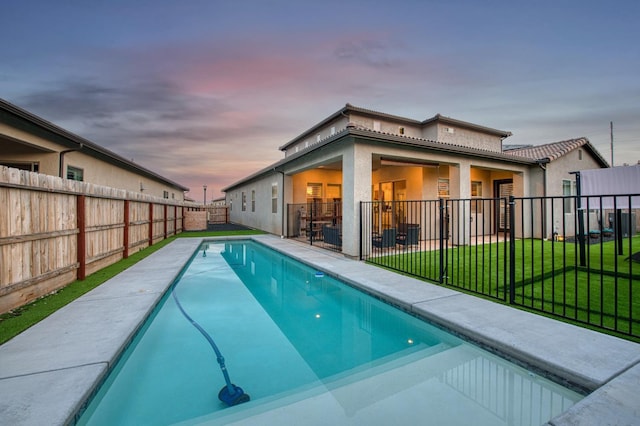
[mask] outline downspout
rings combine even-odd
[[[275,166],[273,170],[275,172],[281,173],[282,177],[281,203],[281,233],[280,237],[285,238],[285,203],[285,175],[283,171],[276,170]]]
[[[540,168],[543,172],[543,192],[542,196],[545,197],[547,196],[547,168],[546,164],[550,161],[547,159],[543,159],[541,160],[537,160],[537,163]]]
[[[64,178],[63,174],[64,156],[66,154],[71,152],[78,151],[82,150],[83,146],[82,142],[81,144],[80,142],[79,147],[62,151],[59,154],[59,176],[60,178]]]
[[[543,191],[542,196],[545,200],[547,196],[547,169],[546,164],[550,160],[546,159],[536,160],[538,165],[542,171],[543,175]],[[542,237],[546,239],[547,237],[547,228],[548,230],[546,208],[542,211],[543,217],[543,224]],[[551,223],[552,235],[552,240],[554,240],[557,233],[555,229],[555,224]],[[553,218],[553,212],[552,215]]]

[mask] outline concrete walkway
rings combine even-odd
[[[564,413],[550,421],[549,425],[640,425],[640,345],[634,343],[511,308],[345,258],[341,255],[269,235],[259,235],[252,238],[407,310],[499,351],[503,354],[594,392]],[[0,347],[0,424],[23,425],[51,424],[58,425],[69,423],[106,374],[135,332],[192,255],[202,240],[185,238],[177,240],[80,298]],[[282,422],[287,414],[287,407],[262,413],[253,424],[271,420]],[[307,424],[323,424],[323,410],[306,411]],[[350,424],[348,419],[331,419],[338,424]],[[250,419],[243,419],[242,424],[252,424]],[[307,417],[316,412],[319,418]]]

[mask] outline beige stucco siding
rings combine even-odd
[[[68,166],[82,170],[82,181],[92,184],[138,192],[157,197],[183,201],[185,188],[111,152],[91,142],[25,112],[15,112],[5,105],[0,126],[0,164],[33,170],[43,174],[66,178]]]
[[[63,168],[63,177],[66,177],[67,166],[83,169],[83,180],[90,183],[128,190],[134,192],[139,192],[156,197],[165,198],[164,190],[168,192],[168,198],[182,201],[184,198],[183,192],[179,189],[173,188],[151,179],[79,152],[70,152],[64,155]]]
[[[587,151],[581,148],[578,148],[551,162],[546,165],[547,173],[547,196],[556,196],[563,195],[562,190],[562,180],[567,180],[576,181],[575,175],[569,172],[601,168],[601,167]]]
[[[491,135],[481,132],[451,125],[438,123],[437,128],[437,141],[440,142],[463,146],[495,152],[502,152],[502,143],[500,137]]]
[[[282,217],[281,213],[282,205],[282,174],[274,171],[265,175],[261,178],[235,188],[226,195],[226,204],[230,206],[229,217],[231,222],[238,223],[278,235],[282,234]],[[277,210],[274,214],[272,210],[272,185],[276,185],[278,197],[277,200]],[[252,202],[252,194],[255,193],[255,209]],[[243,193],[245,196],[246,203],[243,210]]]
[[[372,117],[352,112],[350,115],[350,122],[358,127],[360,127],[368,129],[396,135],[404,134],[405,136],[418,138],[422,137],[421,125],[402,121],[389,119],[385,119],[381,117],[372,118]]]
[[[288,147],[285,152],[285,157],[294,154],[310,147],[342,131],[346,128],[348,121],[347,117],[340,117],[333,120],[318,129],[296,143]]]

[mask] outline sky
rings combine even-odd
[[[611,122],[613,122],[614,166],[640,161],[640,1],[614,1],[424,0],[366,1],[210,0],[92,0],[23,0],[4,3],[0,16],[0,97],[190,189],[186,196],[201,202],[206,183],[208,200],[224,195],[219,190],[283,158],[278,148],[347,104],[422,121],[438,114],[514,133],[504,144],[542,144],[586,136],[606,160],[611,162]]]

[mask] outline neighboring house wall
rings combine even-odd
[[[563,156],[550,162],[546,166],[546,196],[563,196],[563,181],[571,181],[571,195],[576,195],[576,176],[574,172],[592,169],[601,168],[600,164],[587,150],[580,147],[569,152]],[[562,202],[554,203],[553,207],[548,205],[548,213],[554,216],[548,216],[548,225],[545,233],[544,238],[552,238],[554,231],[568,236],[572,236],[577,234],[575,227],[575,209],[571,200],[567,206]],[[593,211],[584,216],[585,222],[585,232],[600,229],[598,213]]]
[[[71,152],[64,155],[63,168],[63,178],[67,177],[67,170],[69,166],[83,170],[83,181],[101,185],[124,189],[129,191],[138,192],[157,197],[184,201],[184,192],[178,189],[141,175],[118,167],[80,152]]]
[[[562,180],[570,180],[575,182],[576,178],[575,174],[570,173],[578,171],[601,168],[600,165],[588,151],[582,148],[577,148],[561,157],[548,163],[546,167],[547,171],[547,175],[546,182],[547,182],[546,195],[551,196],[556,196],[563,195]]]
[[[117,188],[171,200],[184,201],[184,192],[188,189],[95,144],[41,119],[0,99],[0,164],[15,166],[22,169],[35,170],[25,166],[29,164],[37,164],[37,173],[66,178],[70,167],[82,172],[82,179],[73,179],[89,183]]]

